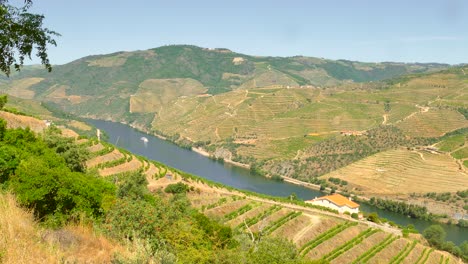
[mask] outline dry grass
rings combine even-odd
[[[99,263],[110,263],[118,251],[123,255],[131,256],[132,254],[118,244],[109,240],[101,235],[95,233],[91,227],[84,225],[79,225],[67,226],[59,230],[47,230],[43,229],[36,223],[32,214],[22,209],[17,205],[15,197],[11,194],[0,193],[0,262],[3,263]]]
[[[41,231],[34,220],[32,213],[27,212],[18,207],[14,195],[0,193],[0,262],[5,263],[55,263],[59,262],[60,254],[57,249],[45,244],[41,240]]]
[[[2,111],[0,111],[0,118],[1,118],[7,121],[7,128],[24,128],[28,127],[33,131],[37,133],[42,132],[46,127],[46,125],[44,121],[31,117],[27,116],[17,115],[10,113]]]
[[[59,127],[61,131],[61,135],[64,137],[72,138],[77,139],[79,136],[80,135],[73,130],[63,127]]]
[[[465,189],[468,184],[468,175],[464,172],[459,170],[459,166],[450,156],[442,154],[434,154],[422,151],[417,152],[404,149],[398,149],[379,153],[337,170],[324,176],[324,178],[333,177],[337,177],[347,181],[351,184],[358,187],[358,190],[362,193],[370,195],[389,194],[395,194],[437,192],[453,192]]]

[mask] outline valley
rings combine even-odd
[[[300,199],[309,199],[320,192],[305,188],[306,183],[322,191],[342,193],[368,199],[374,197],[426,207],[432,218],[444,222],[456,223],[466,215],[467,200],[457,194],[466,191],[468,184],[466,143],[468,123],[466,112],[466,96],[468,85],[463,66],[455,67],[433,64],[369,64],[370,69],[363,70],[358,63],[342,61],[337,62],[298,57],[286,58],[252,57],[225,50],[207,50],[192,46],[169,46],[146,51],[114,54],[84,58],[58,68],[48,77],[33,69],[14,75],[12,80],[0,82],[0,91],[10,94],[9,113],[3,112],[1,117],[11,119],[11,125],[21,121],[28,123],[33,130],[43,129],[43,125],[26,116],[16,120],[13,114],[25,112],[67,127],[70,136],[76,136],[75,131],[93,137],[94,130],[83,121],[96,125],[102,120],[117,121],[167,140],[187,149],[193,149],[215,160],[223,160],[225,164],[242,167],[227,173],[221,166],[212,172],[199,167],[200,158],[187,159],[182,169],[237,188],[286,197],[294,192]],[[103,145],[92,145],[96,154],[86,165],[105,176],[141,170],[159,172],[150,163],[123,150]],[[118,146],[128,146],[132,152],[140,153],[141,144],[128,142],[129,133],[109,138]],[[159,160],[167,164],[180,159],[176,153],[160,152]],[[383,76],[377,73],[379,67],[400,67],[401,72]],[[310,67],[328,76],[310,75]],[[345,68],[349,70],[346,76],[337,74]],[[260,177],[274,178],[281,182],[265,180]],[[300,186],[284,184],[282,179]],[[231,172],[239,179],[231,179]]]
[[[187,197],[193,206],[211,218],[227,225],[237,232],[243,233],[250,239],[254,241],[263,237],[280,237],[292,240],[297,248],[298,254],[304,258],[320,261],[327,261],[331,263],[379,263],[383,261],[387,263],[413,263],[416,258],[422,263],[437,263],[441,260],[445,263],[458,263],[457,259],[445,252],[435,250],[427,246],[426,242],[418,235],[403,236],[400,229],[384,224],[378,224],[365,220],[357,221],[351,217],[318,207],[308,206],[302,202],[260,195],[235,189],[197,177],[136,155],[107,143],[103,142],[98,142],[94,139],[79,139],[77,134],[70,129],[62,128],[62,135],[74,137],[77,143],[88,148],[90,152],[90,157],[86,163],[89,170],[95,170],[103,177],[123,177],[130,173],[140,172],[144,174],[148,182],[147,188],[154,193],[165,193],[169,186],[186,185],[188,190]],[[11,123],[11,127],[25,127],[29,125],[28,119],[16,117],[21,122]],[[141,137],[133,137],[133,144]],[[138,142],[137,146],[141,149],[142,142]]]

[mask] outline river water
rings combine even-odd
[[[215,161],[190,150],[182,148],[172,143],[136,130],[126,125],[114,122],[98,120],[86,120],[90,123],[101,130],[106,132],[109,137],[109,142],[137,154],[145,157],[149,159],[158,161],[167,165],[198,176],[236,188],[274,196],[286,197],[294,193],[302,200],[307,200],[324,195],[319,191],[296,185],[285,182],[270,180],[262,176],[251,174],[250,170]],[[368,212],[377,212],[380,216],[388,219],[400,225],[412,224],[421,232],[430,225],[434,224],[433,222],[410,218],[391,212],[379,209],[365,204],[361,204],[361,210]],[[441,224],[447,233],[447,239],[457,244],[461,244],[463,241],[468,239],[468,228],[462,228],[452,225]],[[148,142],[141,141],[142,137],[148,138]]]

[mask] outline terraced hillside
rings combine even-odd
[[[428,151],[418,150],[397,149],[383,152],[377,154],[354,163],[345,167],[323,176],[323,178],[328,178],[333,177],[345,180],[362,194],[368,195],[401,194],[432,192],[441,192],[441,190],[452,192],[463,190],[468,186],[468,175],[465,171],[461,170],[455,160],[449,156],[442,153],[432,153]]]
[[[149,190],[163,193],[169,185],[178,184],[187,185],[187,197],[193,205],[206,215],[230,226],[236,231],[245,233],[254,240],[264,237],[282,237],[294,242],[300,255],[310,259],[322,260],[334,263],[400,263],[416,259],[418,263],[458,263],[457,259],[446,253],[438,251],[428,247],[421,241],[415,241],[402,237],[401,230],[363,220],[354,220],[350,216],[342,215],[324,209],[303,204],[267,198],[227,188],[169,168],[161,164],[143,159],[106,143],[87,139],[79,139],[75,137],[78,143],[88,147],[91,156],[87,163],[88,169],[98,169],[99,174],[104,177],[115,176],[125,176],[125,173],[137,170],[141,171],[146,175]]]
[[[300,205],[271,200],[214,185],[177,171],[173,171],[160,164],[145,160],[140,158],[138,166],[132,167],[131,163],[139,158],[134,156],[129,161],[129,155],[106,144],[85,140],[80,143],[88,145],[93,157],[88,161],[88,165],[100,168],[99,172],[102,176],[119,175],[137,169],[145,172],[148,182],[148,188],[152,191],[163,191],[167,186],[179,183],[189,185],[187,196],[192,204],[206,215],[228,225],[237,231],[244,232],[253,238],[266,236],[281,237],[291,240],[295,244],[300,255],[313,260],[323,260],[332,263],[441,263],[459,263],[458,259],[447,253],[435,250],[429,247],[421,240],[414,240],[402,237],[399,229],[379,225],[365,220],[357,221],[348,216]],[[113,173],[106,173],[109,168]]]
[[[267,236],[274,236],[283,237],[294,242],[300,254],[309,259],[324,260],[334,263],[416,263],[413,259],[418,258],[421,263],[438,263],[442,258],[445,263],[459,263],[459,260],[448,254],[425,246],[423,242],[402,237],[399,230],[377,225],[366,221],[356,221],[347,216],[318,210],[318,209],[274,201],[229,190],[187,178],[180,174],[167,171],[172,176],[150,179],[149,187],[153,190],[162,190],[168,185],[182,182],[193,187],[193,191],[188,192],[187,195],[193,205],[201,210],[208,216],[223,222],[235,229],[250,234],[256,233],[258,237]]]
[[[99,174],[104,177],[108,176],[124,174],[125,173],[141,171],[149,178],[158,176],[161,171],[154,163],[140,157],[138,157],[126,151],[117,149],[106,143],[101,143],[94,140],[89,140],[85,139],[80,142],[80,144],[84,144],[88,146],[87,149],[91,154],[91,158],[86,163],[87,169],[97,169]]]
[[[431,146],[437,148],[437,141],[446,140],[445,134],[468,127],[466,97],[468,86],[467,66],[454,67],[438,72],[426,73],[446,66],[438,65],[362,64],[344,61],[337,62],[303,57],[283,58],[253,57],[221,49],[209,50],[191,46],[171,46],[144,51],[88,57],[56,68],[52,75],[36,75],[34,69],[15,76],[13,80],[0,84],[0,90],[27,98],[44,100],[49,109],[61,109],[81,116],[125,122],[140,129],[158,134],[185,147],[196,147],[219,159],[247,164],[256,172],[278,178],[284,176],[321,185],[328,184],[323,180],[330,177],[344,179],[350,183],[349,190],[366,194],[396,195],[409,192],[395,188],[415,181],[425,173],[430,173],[429,182],[418,185],[417,193],[433,192],[436,185],[438,192],[455,192],[466,186],[467,148],[462,146],[450,151],[450,156],[418,151],[405,153],[391,151],[399,148],[422,149]],[[106,160],[98,168],[103,174],[111,175],[123,168],[135,170],[145,165],[130,155],[115,152],[115,159]],[[367,165],[373,156],[392,160],[384,169],[388,171],[388,175],[379,171],[381,165]],[[364,165],[361,177],[353,174]],[[448,182],[447,176],[453,177],[453,182]],[[377,185],[386,187],[376,191]],[[410,72],[418,74],[400,76]],[[396,77],[385,81],[377,80]],[[356,83],[371,80],[375,82]]]

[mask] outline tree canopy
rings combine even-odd
[[[8,4],[8,0],[0,0],[0,70],[8,76],[10,75],[12,65],[18,72],[23,65],[26,58],[31,59],[31,53],[36,49],[36,55],[49,72],[52,68],[47,53],[47,45],[52,45],[57,46],[53,36],[59,36],[59,34],[43,26],[44,15],[34,14],[27,12],[32,5],[32,0],[25,0],[23,7],[16,7]]]

